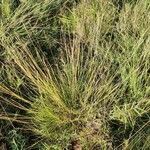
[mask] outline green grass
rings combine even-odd
[[[14,7],[10,1],[2,1],[1,6],[1,15],[0,42],[2,52],[0,58],[2,62],[0,66],[0,94],[1,112],[0,119],[5,121],[8,124],[13,124],[14,128],[10,133],[16,133],[8,142],[13,150],[27,149],[35,146],[40,150],[57,150],[70,149],[78,146],[84,150],[99,149],[144,150],[149,150],[150,129],[149,131],[150,119],[150,105],[149,101],[150,91],[150,35],[150,21],[149,17],[150,11],[150,4],[149,0],[127,1],[120,1],[119,6],[111,0],[97,0],[65,1],[57,1],[49,0],[42,2],[28,1],[22,2]],[[29,144],[29,140],[27,135],[22,136],[25,131],[33,135],[32,140],[38,138],[38,140]],[[18,125],[21,129],[19,136],[17,132]]]

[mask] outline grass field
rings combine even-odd
[[[150,48],[150,0],[41,0],[0,0],[0,150],[150,150]]]

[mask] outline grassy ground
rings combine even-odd
[[[45,0],[41,1],[29,0],[1,0],[0,3],[0,149],[9,150],[96,150],[149,150],[150,146],[149,142],[150,138],[150,52],[150,0]]]

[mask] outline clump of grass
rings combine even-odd
[[[74,37],[72,43],[66,44],[65,40],[64,46],[61,51],[61,54],[57,64],[56,63],[54,69],[42,59],[37,51],[38,64],[33,55],[24,44],[18,44],[18,46],[9,46],[5,47],[8,51],[12,57],[13,62],[20,71],[21,75],[22,73],[28,82],[29,80],[29,85],[34,87],[37,91],[39,96],[35,99],[28,97],[28,101],[16,91],[8,89],[6,86],[2,85],[0,87],[3,92],[12,96],[26,103],[31,104],[31,108],[27,111],[31,116],[31,121],[33,130],[44,137],[48,138],[56,144],[60,143],[61,147],[67,147],[66,143],[68,144],[71,138],[75,138],[76,137],[83,141],[85,145],[88,143],[87,140],[89,141],[93,139],[93,144],[97,141],[98,143],[107,144],[104,140],[107,140],[107,131],[105,134],[106,127],[105,127],[107,120],[101,120],[101,116],[108,115],[97,109],[100,108],[107,110],[111,104],[111,99],[114,95],[113,92],[115,88],[111,83],[113,76],[109,75],[108,71],[110,66],[109,62],[102,61],[98,60],[101,58],[105,59],[105,55],[99,58],[97,54],[93,54],[93,48],[91,44],[90,49],[85,50],[78,37]],[[100,133],[100,140],[97,139]],[[24,110],[24,105],[20,107]],[[109,104],[106,108],[105,104]],[[87,135],[89,131],[90,135]],[[109,96],[111,93],[111,98]]]
[[[107,45],[106,53],[102,53],[105,49],[104,45],[99,45],[98,38],[95,34],[95,30],[98,31],[101,26],[99,22],[100,13],[95,19],[95,15],[91,13],[91,21],[95,20],[95,26],[93,26],[94,31],[89,25],[86,30],[90,32],[87,38],[82,38],[79,32],[75,31],[77,35],[73,35],[72,39],[68,30],[69,36],[69,42],[68,44],[64,36],[62,36],[62,46],[60,50],[60,55],[55,63],[53,67],[49,64],[40,56],[38,51],[36,51],[36,60],[35,58],[35,54],[33,55],[28,48],[27,44],[20,42],[16,45],[12,44],[3,45],[12,59],[16,69],[20,71],[20,72],[29,83],[28,84],[34,88],[35,88],[39,96],[35,99],[31,96],[26,99],[16,93],[17,91],[7,91],[5,86],[0,88],[3,92],[10,93],[16,98],[28,103],[32,105],[28,112],[31,116],[31,121],[33,130],[44,137],[48,138],[53,145],[58,145],[63,148],[67,147],[72,140],[79,139],[84,148],[88,148],[88,146],[92,147],[93,145],[100,144],[102,148],[107,148],[107,140],[110,140],[106,125],[110,107],[115,94],[114,93],[116,86],[112,84],[113,77],[115,76],[110,74],[109,70],[111,67],[111,56],[109,55],[110,47],[111,46]],[[82,9],[79,8],[86,4],[85,3],[79,4],[78,18],[82,20],[77,22],[76,27],[84,21],[80,14]],[[89,2],[88,9],[96,9],[95,2],[90,4]],[[89,22],[85,22],[84,27],[88,25]],[[84,36],[86,36],[86,32],[83,32]],[[90,36],[95,36],[93,40]],[[104,5],[101,1],[99,4]],[[97,43],[95,46],[95,40]],[[103,112],[104,109],[107,112]],[[105,10],[107,10],[106,6]]]
[[[9,58],[8,64],[3,68],[9,82],[3,80],[0,84],[1,98],[2,102],[14,107],[25,112],[23,115],[8,113],[6,118],[3,114],[1,119],[10,120],[20,123],[27,124],[33,132],[40,136],[44,139],[44,144],[45,149],[62,149],[72,147],[74,142],[78,146],[84,149],[149,149],[149,129],[148,131],[149,123],[149,67],[150,63],[149,43],[149,13],[149,1],[140,0],[133,4],[127,1],[123,3],[121,8],[118,12],[118,9],[111,0],[96,0],[86,1],[84,0],[75,5],[72,10],[67,11],[61,10],[58,16],[61,33],[59,43],[58,57],[54,59],[53,64],[49,64],[49,60],[39,47],[34,46],[32,50],[30,43],[32,39],[24,40],[19,36],[15,37],[15,44],[12,36],[3,37],[1,44],[5,49]],[[30,32],[30,28],[25,30]],[[40,8],[35,10],[39,12]],[[57,1],[60,3],[63,1]]]

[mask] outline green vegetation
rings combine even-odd
[[[150,146],[149,142],[150,138],[150,34],[150,0],[144,0],[77,0],[45,0],[41,1],[29,0],[1,0],[0,3],[0,130],[0,149],[21,150],[35,149],[42,150],[65,150],[63,149],[75,150],[149,150]]]

